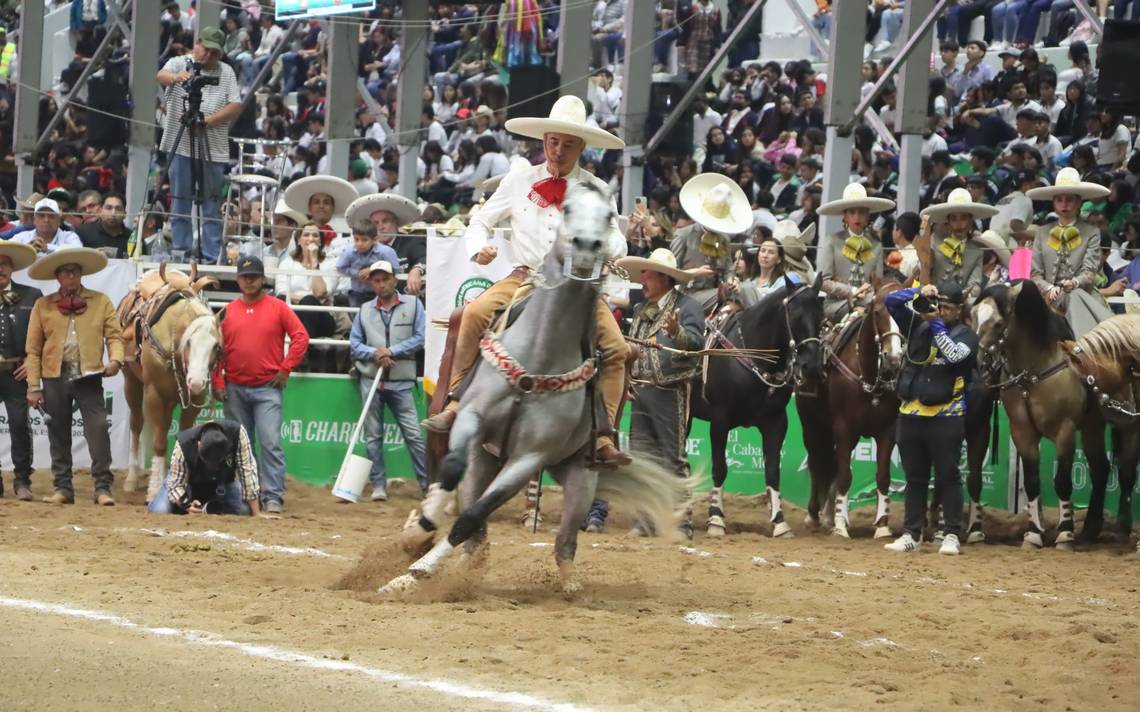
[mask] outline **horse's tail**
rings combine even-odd
[[[652,530],[661,533],[675,531],[678,523],[678,514],[687,507],[696,483],[692,477],[680,478],[675,473],[644,456],[635,456],[631,464],[612,471],[604,471],[599,476],[595,498],[604,500],[632,512],[652,525]]]

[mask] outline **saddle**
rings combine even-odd
[[[821,335],[821,340],[825,346],[827,353],[839,353],[847,346],[860,330],[865,314],[860,308],[848,313],[839,323],[828,327]]]
[[[125,357],[127,364],[138,360],[142,342],[146,328],[153,327],[171,306],[185,298],[192,285],[190,277],[176,270],[165,271],[165,281],[160,273],[156,271],[149,272],[143,275],[120,303],[116,310],[122,330],[125,344]]]

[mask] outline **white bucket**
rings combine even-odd
[[[367,458],[352,454],[348,458],[342,467],[333,488],[332,493],[334,497],[354,503],[358,502],[362,495],[365,484],[369,479],[372,466],[372,462]]]

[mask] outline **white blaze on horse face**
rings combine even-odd
[[[187,388],[191,394],[198,395],[205,391],[209,385],[211,371],[214,364],[214,359],[220,336],[212,315],[203,315],[192,321],[185,330],[182,340],[181,348],[186,357],[186,368]]]
[[[974,313],[974,321],[979,332],[990,327],[991,323],[997,315],[997,311],[992,302],[988,299],[975,306]]]
[[[901,333],[897,324],[893,317],[889,317],[890,331],[885,340],[885,347],[887,355],[893,358],[901,359],[903,355],[903,349]]]

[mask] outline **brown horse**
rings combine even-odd
[[[1060,346],[1067,353],[1070,367],[1081,377],[1107,421],[1115,426],[1120,497],[1117,514],[1117,540],[1121,543],[1128,543],[1132,525],[1132,498],[1137,476],[1137,465],[1140,460],[1140,409],[1136,406],[1140,389],[1140,315],[1127,314],[1113,317],[1099,324],[1073,344],[1066,342]],[[1083,532],[1086,538],[1094,538],[1101,528],[1106,486],[1098,487],[1095,481]]]
[[[903,336],[885,308],[885,295],[902,287],[895,281],[873,284],[875,295],[865,315],[855,316],[839,327],[838,337],[826,350],[825,381],[817,398],[807,398],[797,395],[797,409],[800,414],[812,478],[811,493],[808,508],[808,524],[821,523],[820,513],[834,488],[834,535],[849,538],[849,491],[852,483],[851,454],[861,437],[872,437],[876,444],[876,478],[878,506],[875,521],[875,538],[890,538],[887,522],[889,510],[890,460],[895,444],[895,426],[899,404],[894,387],[904,359]]]
[[[1059,501],[1060,519],[1056,541],[1058,548],[1071,550],[1075,540],[1072,501],[1072,471],[1078,431],[1089,464],[1095,499],[1101,506],[1091,507],[1082,538],[1095,539],[1099,532],[1109,467],[1104,444],[1104,419],[1077,372],[1071,368],[1062,342],[1073,338],[1065,319],[1049,308],[1035,283],[1027,280],[1008,285],[993,285],[982,292],[972,311],[982,355],[999,362],[1006,378],[999,384],[1001,400],[1010,421],[1011,435],[1022,464],[1030,519],[1023,537],[1024,549],[1042,548],[1044,529],[1040,506],[1040,441],[1043,436],[1055,444],[1057,460],[1054,487]]]
[[[137,488],[143,462],[142,437],[144,426],[149,429],[153,451],[146,500],[154,499],[165,473],[166,444],[175,406],[181,405],[180,428],[190,427],[209,399],[210,378],[220,350],[221,336],[216,317],[200,296],[201,290],[216,281],[209,277],[198,279],[195,264],[189,277],[175,270],[167,271],[164,263],[158,271],[146,273],[119,305],[118,312],[128,343],[128,368],[124,369],[125,394],[131,413],[131,446],[124,489],[129,492]]]

